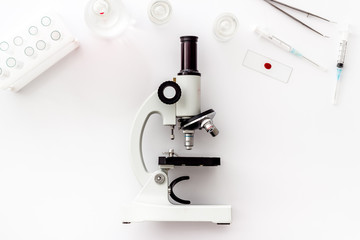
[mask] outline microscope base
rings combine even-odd
[[[185,222],[211,222],[219,224],[231,224],[231,205],[174,205],[169,202],[169,191],[168,193],[169,180],[166,172],[164,172],[160,169],[152,173],[134,201],[129,205],[123,206],[121,210],[122,222],[126,223],[148,221],[162,221]],[[156,183],[155,179],[162,178],[162,181]]]
[[[121,212],[122,218],[122,222],[126,223],[148,221],[161,221],[184,222],[211,222],[219,224],[231,224],[231,205],[174,205],[169,202],[169,179],[166,171],[160,169],[150,174],[148,180],[132,203],[132,204],[122,207]]]
[[[212,222],[221,225],[229,225],[231,222],[231,205],[174,205],[170,203],[161,205],[157,204],[139,203],[134,203],[129,206],[126,206],[122,208],[123,219],[122,223],[127,224],[132,222],[153,221],[160,221],[183,222]]]

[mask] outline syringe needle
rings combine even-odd
[[[338,104],[337,103],[339,89],[340,81],[337,81],[334,95],[333,104],[334,105]]]
[[[311,63],[321,70],[323,71],[327,71],[328,70],[324,67],[318,64],[306,57],[302,55],[300,56],[303,57],[303,58]]]
[[[340,84],[340,78],[342,70],[343,69],[338,68],[340,69],[337,69],[337,77],[336,86],[334,94],[333,104],[335,105],[337,104],[338,94],[339,96]]]

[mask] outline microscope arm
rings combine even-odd
[[[162,103],[159,98],[156,90],[154,93],[150,95],[140,108],[136,116],[133,126],[131,134],[131,163],[133,171],[138,180],[143,187],[148,180],[151,175],[148,171],[145,164],[143,157],[142,148],[142,141],[144,129],[149,118],[153,114],[161,114],[163,121],[163,125],[176,125],[176,111],[175,104],[169,105]]]

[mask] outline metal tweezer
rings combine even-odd
[[[273,3],[275,3],[303,13],[307,14],[307,16],[311,16],[316,17],[320,19],[328,22],[332,22],[332,21],[314,14],[307,11],[302,10],[288,5],[278,1],[274,0],[263,0],[275,8],[280,11],[294,20],[298,22],[309,29],[322,36],[325,37],[329,38],[329,37],[325,35],[314,29],[300,20],[296,18],[290,14],[280,8]]]

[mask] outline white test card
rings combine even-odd
[[[292,67],[291,67],[269,58],[250,50],[248,50],[243,62],[244,66],[261,73],[275,79],[280,81],[286,83],[289,81],[290,76],[292,72]]]

